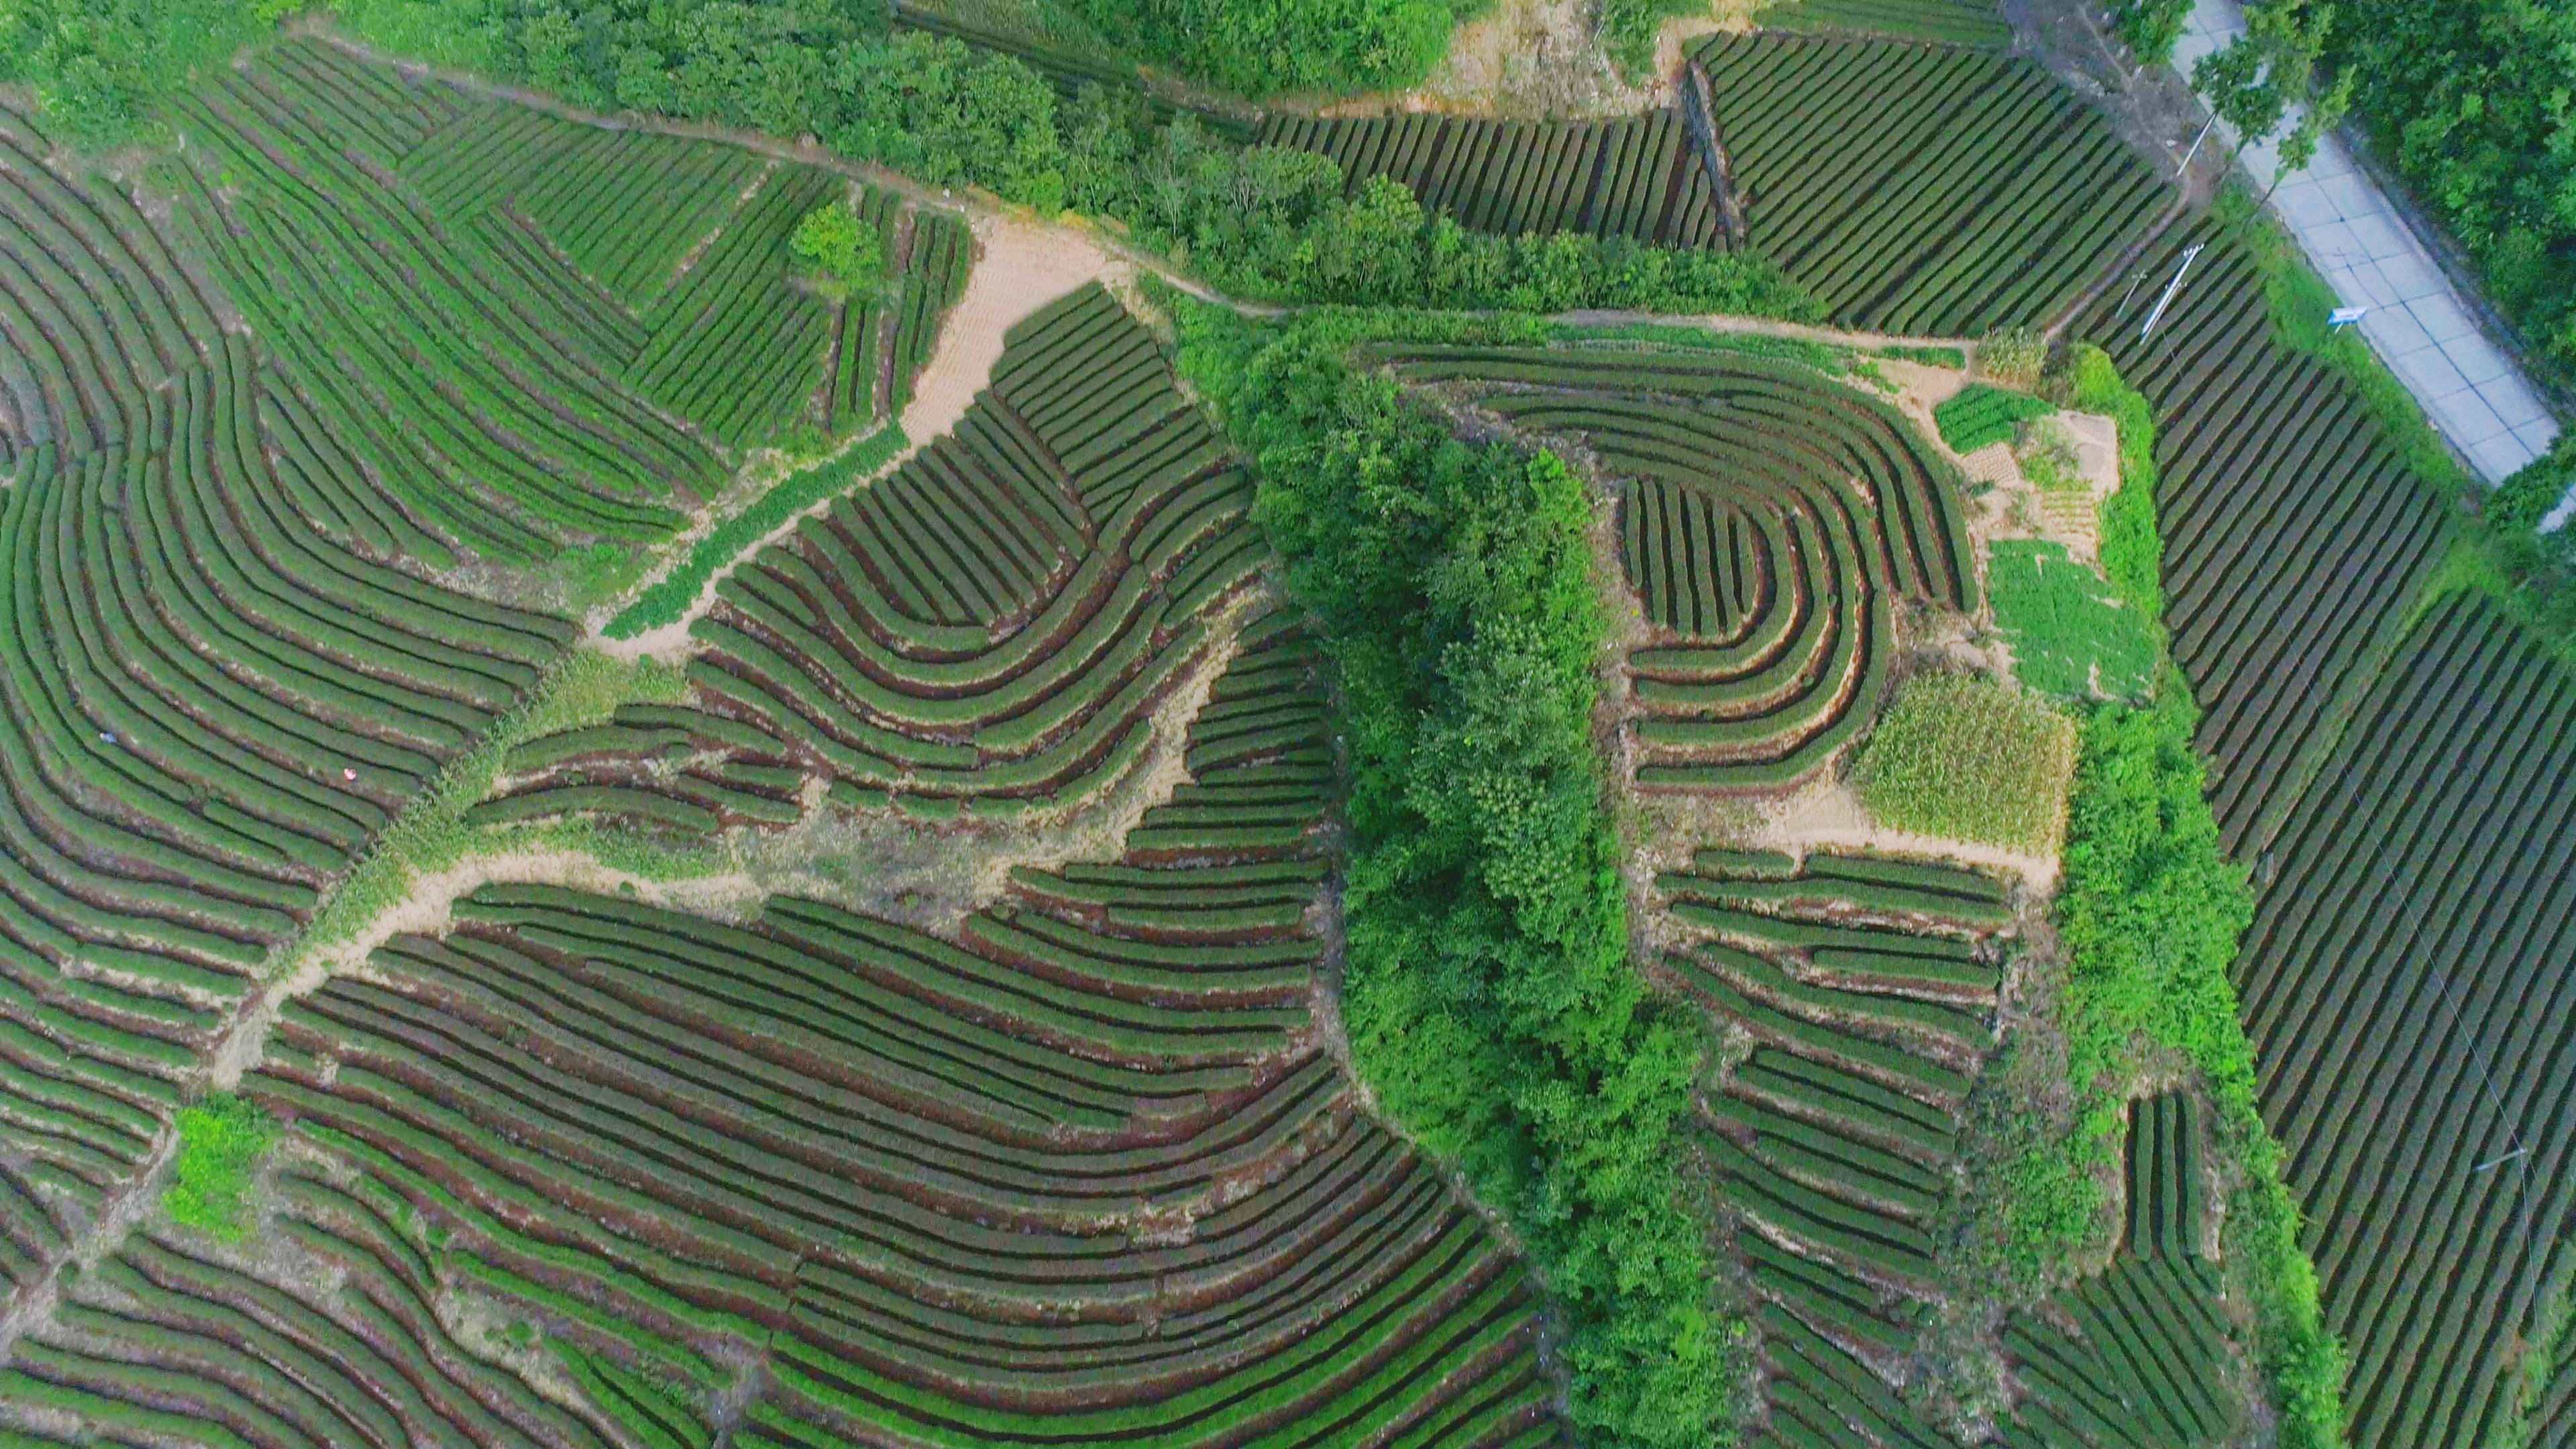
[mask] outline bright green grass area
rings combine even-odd
[[[2030,688],[2065,698],[2142,700],[2151,691],[2159,657],[2152,625],[2142,612],[2125,604],[2095,571],[2069,555],[2063,544],[2037,540],[2002,540],[1993,544],[1989,568],[1989,593],[1998,627],[2012,644],[2016,675]]]
[[[694,544],[683,561],[610,621],[603,631],[610,638],[626,639],[681,619],[717,569],[797,514],[865,479],[908,444],[899,426],[892,424],[855,442],[839,455],[788,476]]]
[[[177,1113],[180,1144],[163,1204],[173,1221],[228,1241],[241,1239],[249,1229],[245,1214],[252,1171],[276,1136],[276,1123],[252,1102],[226,1094],[215,1094]]]
[[[1918,346],[1906,345],[1879,348],[1876,356],[1923,365],[1964,371],[1969,364],[1965,349],[1948,346]]]
[[[1904,686],[1894,706],[1879,720],[1854,773],[1860,803],[1876,822],[1888,828],[2036,853],[2054,850],[2063,831],[2076,746],[2076,724],[2040,697],[1981,676],[1937,674],[1918,677]]]

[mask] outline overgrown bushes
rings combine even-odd
[[[1350,92],[1411,87],[1443,57],[1456,21],[1485,8],[1490,0],[1074,0],[1073,8],[1111,42],[1183,74],[1259,100],[1283,92]]]
[[[240,1239],[249,1229],[244,1217],[253,1168],[275,1138],[276,1124],[260,1108],[245,1099],[219,1093],[178,1111],[179,1148],[163,1203],[173,1221],[230,1241]]]
[[[1257,516],[1285,558],[1291,592],[1319,618],[1335,673],[1351,767],[1345,1008],[1355,1062],[1386,1108],[1433,1151],[1456,1162],[1516,1229],[1565,1313],[1574,1421],[1596,1443],[1697,1448],[1720,1432],[1728,1404],[1720,1357],[1728,1331],[1709,1314],[1700,1224],[1683,1203],[1678,1167],[1697,1056],[1695,1030],[1652,999],[1629,964],[1625,893],[1590,727],[1606,625],[1585,539],[1592,509],[1586,487],[1551,455],[1462,443],[1383,380],[1352,373],[1330,318],[1265,329],[1216,307],[1180,302],[1181,366],[1259,469]]]
[[[2327,65],[2355,83],[2355,117],[2420,200],[2475,258],[2485,290],[2531,337],[2563,377],[2576,369],[2576,149],[2566,141],[2576,121],[2569,88],[2570,56],[2576,56],[2576,7],[2530,0],[2341,0],[2326,48]]]
[[[180,89],[192,73],[223,63],[235,50],[261,37],[292,4],[287,0],[18,0],[0,7],[0,83],[24,83],[32,88],[46,127],[56,140],[81,149],[111,148],[134,138],[157,104]]]

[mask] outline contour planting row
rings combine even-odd
[[[2015,1449],[2181,1449],[2240,1442],[2249,1424],[2233,1385],[2235,1352],[2215,1265],[2202,1254],[2204,1171],[2198,1111],[2190,1097],[2171,1092],[2134,1105],[2125,1172],[2128,1216],[2126,1239],[2108,1267],[2056,1301],[2062,1317],[2015,1314],[2004,1327],[2003,1342],[2025,1394],[2002,1441]]]
[[[488,825],[576,815],[608,817],[700,836],[734,825],[786,825],[800,819],[805,774],[792,763],[793,752],[775,736],[744,722],[686,707],[629,703],[619,707],[607,724],[573,728],[523,741],[507,752],[494,793],[467,812],[469,823]]]
[[[896,793],[1002,814],[1074,801],[1126,773],[1151,743],[1155,710],[1221,642],[1208,621],[1258,567],[1259,536],[1243,522],[1251,485],[1173,382],[1151,335],[1096,285],[1053,304],[1014,328],[991,381],[956,428],[886,480],[841,501],[723,582],[719,606],[692,629],[706,649],[690,672],[701,693],[795,746],[812,764],[874,800]]]
[[[787,281],[794,260],[789,241],[799,221],[817,206],[844,198],[846,182],[819,168],[781,165],[773,170],[750,200],[743,203],[653,308],[642,315],[651,337],[625,373],[628,381],[675,413],[695,419],[713,437],[730,446],[753,446],[777,440],[829,378],[824,366],[838,319],[831,304]]]
[[[10,1366],[0,1372],[0,1400],[82,1426],[108,1440],[257,1446],[371,1446],[388,1449],[423,1443],[537,1443],[599,1449],[622,1442],[595,1410],[569,1411],[455,1336],[438,1308],[443,1296],[436,1251],[420,1240],[402,1201],[367,1178],[339,1182],[318,1162],[300,1162],[274,1178],[279,1211],[247,1254],[164,1229],[135,1233],[89,1271],[67,1276],[65,1300],[13,1345]]]
[[[2413,632],[2273,846],[2279,864],[2239,958],[2237,981],[2267,1122],[2287,1153],[2286,1175],[2303,1208],[2303,1242],[2317,1266],[2328,1323],[2348,1347],[2355,1443],[2369,1447],[2492,1443],[2515,1412],[2544,1297],[2568,1272],[2571,1215],[2576,1215],[2576,979],[2565,967],[2576,954],[2576,684],[2563,664],[2480,595],[2443,602]]]
[[[2014,919],[2008,883],[1974,871],[1884,857],[1813,852],[1801,862],[1775,852],[1701,850],[1690,871],[1657,877],[1671,919],[1694,943],[1665,962],[1688,996],[1755,1044],[1702,1103],[1702,1133],[1760,1308],[1770,1442],[1803,1446],[1846,1445],[1857,1431],[1882,1444],[1933,1447],[1946,1441],[1916,1420],[1897,1392],[1917,1338],[1918,1303],[1935,1282],[1933,1224],[1957,1170],[1957,1113],[1982,1063],[2000,974],[1989,937]]]
[[[1261,143],[1319,152],[1336,161],[1351,192],[1378,176],[1391,177],[1415,192],[1427,210],[1449,210],[1468,229],[1506,234],[1572,232],[1670,246],[1723,247],[1724,241],[1710,180],[1677,107],[1627,117],[1583,122],[1515,122],[1420,113],[1374,119],[1321,119],[1281,114],[1264,121]]]
[[[80,184],[44,164],[49,147],[16,113],[0,106],[0,477],[39,443],[72,452],[132,438],[144,430],[148,393],[200,359],[199,349],[218,334],[212,310],[192,279],[180,268],[124,189],[99,177]]]
[[[733,146],[575,122],[511,103],[480,100],[405,155],[402,172],[446,219],[471,229],[527,272],[531,287],[555,294],[566,318],[627,380],[728,447],[776,442],[807,418],[838,434],[900,409],[968,272],[974,243],[963,219],[945,211],[907,208],[898,193],[860,186],[853,207],[893,261],[889,285],[835,302],[793,284],[789,236],[807,210],[840,196],[847,183],[818,168],[776,162]],[[543,257],[518,256],[530,245],[507,234],[523,230]]]
[[[1833,33],[1842,32],[2002,50],[2013,44],[2013,31],[1998,10],[1997,0],[1793,0],[1761,11],[1760,20],[1766,28]]]
[[[154,395],[136,439],[59,463],[50,447],[37,449],[0,512],[1,595],[0,744],[0,998],[0,1139],[13,1166],[0,1176],[0,1272],[17,1280],[140,1164],[247,976],[311,914],[319,892],[455,753],[485,731],[570,636],[563,622],[458,596],[352,553],[311,523],[288,467],[272,465],[261,443],[255,399],[267,382],[235,338],[211,368],[194,368]]]
[[[330,1165],[289,1195],[396,1228],[389,1249],[446,1292],[539,1327],[596,1420],[700,1443],[720,1424],[745,1445],[1079,1437],[1184,1444],[1345,1435],[1515,1445],[1554,1439],[1528,1291],[1487,1230],[1405,1146],[1356,1114],[1348,1086],[1316,1044],[1305,1007],[1320,944],[1303,923],[1325,869],[1311,847],[1333,771],[1312,643],[1276,618],[1259,624],[1188,740],[1189,785],[1142,820],[1122,861],[1017,872],[1009,902],[973,915],[953,941],[814,901],[776,898],[744,928],[543,886],[490,886],[464,901],[446,938],[400,937],[378,953],[368,980],[342,979],[290,1004],[245,1092],[295,1122],[292,1136]],[[747,1364],[762,1384],[746,1407],[736,1386]],[[131,1385],[101,1397],[167,1404]]]
[[[821,421],[827,433],[843,434],[888,412],[880,403],[895,393],[886,374],[893,363],[887,352],[891,341],[886,324],[889,297],[884,291],[868,290],[853,293],[841,302],[835,326]],[[856,210],[862,225],[879,238],[886,257],[894,256],[902,198],[894,192],[869,188]],[[960,258],[956,293],[962,293],[965,260]],[[897,288],[894,299],[900,305],[909,305],[910,297]]]
[[[1718,130],[1746,206],[1750,242],[1845,324],[1893,332],[1962,336],[2050,318],[2159,221],[2173,199],[2167,185],[2137,159],[2109,124],[2031,60],[1946,47],[1756,34],[1714,36],[1694,53],[1711,80]]]
[[[1628,657],[1640,753],[1635,780],[1648,788],[1748,789],[1790,786],[1829,765],[1873,715],[1895,652],[1895,605],[1908,600],[1973,611],[1979,590],[1955,475],[1890,408],[1799,365],[1736,353],[1592,349],[1405,348],[1390,358],[1408,380],[1492,382],[1509,388],[1481,397],[1479,406],[1531,432],[1576,434],[1605,474],[1629,481],[1621,501],[1623,564],[1657,639]]]
[[[337,55],[326,46],[290,44],[180,102],[176,118],[202,165],[180,170],[178,221],[335,437],[416,517],[464,546],[505,559],[530,558],[572,538],[647,539],[666,533],[679,517],[669,503],[709,489],[723,469],[715,453],[622,381],[617,360],[588,351],[557,290],[524,285],[522,272],[486,262],[470,233],[453,229],[372,165],[371,126],[437,105],[434,90],[407,90],[378,110],[347,102],[295,68],[300,60]],[[351,74],[381,80],[372,69],[342,61]]]
[[[972,233],[963,218],[948,212],[916,211],[905,260],[891,303],[893,322],[887,365],[889,413],[899,416],[911,398],[914,381],[930,357],[942,317],[963,295],[973,249]]]
[[[2135,285],[2110,293],[2082,325],[2158,409],[2159,524],[2165,544],[2163,578],[2173,649],[2204,711],[2197,742],[2214,760],[2211,799],[2230,849],[2248,855],[2263,849],[2295,802],[2292,791],[2330,738],[2334,703],[2392,630],[2447,548],[2453,530],[2445,500],[2414,475],[2356,387],[2326,364],[2285,345],[2273,332],[2263,272],[2241,246],[2205,228],[2142,260]],[[2140,339],[2153,309],[2178,273],[2184,283],[2152,332]],[[2184,244],[2205,246],[2182,275]]]

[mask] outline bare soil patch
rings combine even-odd
[[[1114,261],[1095,244],[1088,232],[1068,227],[1043,225],[1009,215],[986,214],[974,218],[978,254],[963,296],[943,324],[937,344],[900,422],[908,438],[925,441],[951,430],[987,383],[1010,327],[1048,303],[1090,281],[1124,280],[1133,273],[1132,263]]]

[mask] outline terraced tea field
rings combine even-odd
[[[2569,1143],[2576,1098],[2576,678],[2486,574],[2367,390],[2275,332],[2263,254],[2180,200],[2101,112],[2015,48],[2031,27],[1985,0],[1796,0],[1685,47],[1666,110],[1581,120],[1243,103],[906,2],[890,23],[977,47],[849,126],[789,141],[631,111],[604,118],[342,43],[314,16],[174,91],[130,148],[72,154],[27,86],[0,85],[0,1445],[1144,1446],[1671,1447],[1601,1404],[1701,1330],[1742,1350],[1688,1413],[1794,1449],[2212,1449],[2297,1433],[2265,1281],[2242,1079],[2157,1034],[2226,995],[2087,954],[2135,923],[2082,917],[2125,808],[2208,858],[2196,803],[2115,771],[2120,708],[2019,695],[1980,555],[2061,546],[1956,464],[2077,396],[2082,369],[2003,379],[2004,326],[2097,340],[2155,413],[2163,616],[2196,705],[2212,813],[2258,900],[2232,974],[2263,1121],[2281,1147],[2359,1449],[2557,1449],[2576,1434]],[[1256,316],[1244,328],[1327,338],[1346,463],[1438,613],[1422,719],[1500,694],[1478,668],[1586,673],[1596,645],[1537,648],[1441,592],[1522,588],[1477,569],[1528,542],[1418,537],[1435,481],[1370,467],[1371,406],[1405,409],[1424,459],[1461,439],[1546,449],[1552,536],[1550,620],[1585,618],[1583,523],[1616,643],[1597,713],[1563,710],[1573,800],[1377,798],[1370,662],[1301,608],[1299,448],[1217,397],[1189,308],[1187,225],[1057,218],[1062,198],[1260,189],[1283,158],[1236,145],[1316,151],[1484,234],[1581,233],[1586,266],[1720,273],[1767,258],[1841,328],[1688,338],[1632,317]],[[1399,1111],[1363,1030],[1372,813],[1469,809],[1542,837],[1563,806],[1600,829],[1574,877],[1630,898],[1531,948],[1633,965],[1656,997],[1623,1026],[1479,985],[1456,1012],[1553,1021],[1497,1143],[1450,1144]],[[1862,760],[1927,674],[2001,693],[2081,745],[2028,854],[1957,826],[1873,821]],[[1642,1326],[1563,1220],[1638,1201],[1616,1162],[1519,1161],[1546,1114],[1679,1130],[1684,1308]],[[730,63],[788,113],[873,63],[784,26]],[[884,168],[937,143],[1010,151],[1016,208]],[[2113,1129],[2064,1201],[1996,1202],[2044,1173],[2090,1094]],[[2072,1080],[2104,980],[2150,1000],[2100,1080]],[[1443,263],[1438,230],[1383,241],[1392,298]],[[1464,758],[1519,726],[1483,716],[1409,759]],[[1471,983],[1494,964],[1422,931],[1404,949]],[[592,67],[621,17],[579,17],[568,63]],[[1633,1028],[1641,1059],[1547,1076]],[[2157,286],[2200,244],[2190,284],[2144,337]],[[2100,516],[2068,569],[2137,545]],[[2130,695],[2171,689],[2151,632]],[[1541,914],[1480,875],[1473,909]],[[2138,608],[2108,565],[2083,597]]]
[[[1501,233],[1577,233],[1671,246],[1724,245],[1715,192],[1677,107],[1594,123],[1506,122],[1483,118],[1414,114],[1391,119],[1339,120],[1274,115],[1262,128],[1261,143],[1319,152],[1335,160],[1351,190],[1378,176],[1392,177],[1414,191],[1427,209],[1448,209],[1469,229]]]
[[[2199,743],[2214,759],[2212,801],[2232,848],[2251,854],[2266,846],[2294,799],[2288,787],[2313,765],[2335,702],[2377,641],[2396,625],[2453,536],[2442,501],[2419,484],[2354,387],[2331,368],[2280,343],[2269,332],[2261,274],[2240,248],[2206,231],[2172,241],[2140,262],[2142,276],[2171,278],[2187,244],[2206,244],[2184,289],[2150,336],[2140,338],[2159,286],[2140,286],[2135,297],[2106,296],[2084,325],[2159,410],[2159,504],[2173,649],[2205,711]]]
[[[1956,473],[1893,408],[1802,365],[1736,353],[1675,350],[1400,348],[1386,354],[1399,375],[1416,382],[1475,384],[1476,406],[1530,433],[1576,437],[1605,477],[1620,480],[1621,562],[1652,636],[1626,658],[1636,785],[1651,790],[1761,790],[1796,785],[1832,764],[1873,718],[1898,653],[1897,613],[1910,603],[1974,613],[1980,590]]]
[[[2439,607],[2419,624],[2273,845],[2280,864],[2238,966],[2245,1018],[2259,1055],[2265,1114],[2287,1150],[2332,1323],[2352,1347],[2356,1443],[2479,1443],[2514,1409],[2519,1352],[2565,1268],[2570,1201],[2570,981],[2571,783],[2576,693],[2563,667],[2491,605],[2461,600]]]
[[[1254,591],[1248,479],[1172,382],[1154,339],[1096,286],[1028,318],[959,427],[734,571],[695,632],[690,694],[518,741],[464,831],[581,815],[684,839],[890,806],[927,821],[1074,808],[1135,768],[1185,682],[1167,781],[1110,859],[1023,866],[959,926],[937,934],[789,895],[732,922],[546,883],[484,886],[347,973],[274,995],[263,978],[371,845],[546,684],[578,626],[492,597],[552,550],[663,539],[758,446],[858,429],[901,408],[969,274],[975,241],[962,220],[741,148],[582,125],[291,43],[188,98],[163,194],[65,175],[32,125],[5,123],[5,554],[0,926],[10,1011],[0,1039],[0,1274],[13,1290],[0,1409],[11,1442],[790,1444],[1065,1434],[1203,1444],[1352,1437],[1536,1446],[1557,1437],[1532,1291],[1516,1258],[1420,1157],[1364,1115],[1311,1017],[1331,757],[1312,643]],[[232,1236],[167,1219],[116,1229],[220,1052],[282,1131]],[[804,289],[785,248],[803,214],[843,195],[889,244],[890,287],[841,305]]]

